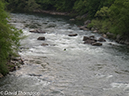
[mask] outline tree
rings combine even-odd
[[[128,36],[129,34],[128,29],[129,31],[129,20],[128,16],[129,18],[129,12],[128,14],[129,8],[129,1],[127,0],[115,0],[113,4],[108,8],[109,7],[104,7],[97,11],[95,16],[97,17],[96,22],[100,21],[101,24],[102,25],[100,26],[99,26],[99,30],[102,31],[102,30],[104,31],[108,31],[117,35],[118,34],[120,34],[122,36]],[[95,20],[94,21],[94,25],[100,25],[100,24],[96,24],[98,23],[95,24]]]
[[[9,10],[19,12],[30,12],[34,10],[39,8],[40,6],[37,4],[35,0],[6,0],[8,3],[8,7],[7,5],[8,9]]]
[[[0,0],[0,19],[1,17],[0,22],[0,62],[1,60],[0,67],[0,73],[2,73],[4,75],[8,73],[7,65],[6,65],[9,55],[13,54],[18,50],[18,46],[20,45],[19,41],[20,37],[20,35],[22,32],[17,30],[17,29],[8,24],[8,21],[9,17],[7,13],[4,9],[5,9],[5,5],[2,0],[1,2]]]
[[[109,8],[110,12],[110,19],[112,23],[112,25],[110,29],[110,31],[118,34],[118,33],[125,36],[129,35],[129,24],[128,26],[129,22],[129,17],[128,19],[129,15],[129,1],[127,0],[115,0],[114,4],[111,4],[113,5]]]

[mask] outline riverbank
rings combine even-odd
[[[35,10],[32,12],[39,13],[44,13],[54,15],[69,16],[71,17],[70,21],[72,22],[73,21],[80,20],[85,23],[84,24],[84,25],[78,27],[82,30],[89,30],[93,32],[93,33],[97,33],[101,34],[104,38],[112,39],[116,41],[116,42],[120,44],[124,44],[128,46],[129,46],[129,38],[126,36],[122,36],[119,34],[115,35],[115,34],[109,32],[103,33],[99,32],[97,28],[92,28],[94,27],[90,28],[89,29],[88,24],[90,24],[92,20],[88,20],[87,15],[89,14],[84,14],[80,16],[79,14],[77,17],[77,14],[65,12],[60,12],[54,11],[48,10],[50,11],[44,10]]]
[[[44,13],[54,15],[58,15],[69,16],[70,14],[71,13],[65,12],[60,12],[54,11],[48,10],[50,11],[46,10],[33,10],[33,12],[38,13]]]
[[[20,57],[10,57],[10,58],[7,62],[6,64],[8,72],[12,72],[17,70],[21,68],[20,66],[24,64],[24,63],[23,59],[19,56]],[[2,78],[8,74],[9,73],[6,74],[2,73],[4,74],[0,73],[0,78]]]
[[[129,40],[128,36],[123,36],[119,34],[116,34],[118,35],[108,32],[102,33],[104,32],[99,32],[99,30],[97,28],[93,27],[89,27],[89,24],[92,22],[90,20],[86,20],[85,22],[84,20],[84,25],[80,26],[79,28],[82,30],[89,30],[93,32],[94,33],[98,33],[102,35],[102,37],[114,40],[115,41],[120,44],[124,44],[128,46],[129,46]]]

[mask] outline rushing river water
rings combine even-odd
[[[81,30],[74,24],[69,22],[67,18],[60,17],[54,16],[39,15],[17,14],[11,14],[12,16],[11,24],[18,28],[23,30],[24,35],[26,35],[25,39],[21,40],[21,50],[19,53],[26,63],[20,69],[1,79],[0,82],[0,95],[23,96],[129,96],[129,51],[122,45],[116,43],[110,40],[106,39],[106,42],[103,43],[103,46],[99,47],[83,44],[83,36],[89,36],[93,35],[97,38],[101,37],[99,34],[93,33],[89,31],[85,31]],[[28,32],[33,29],[35,29],[31,27],[37,27],[37,29],[43,30],[47,33],[42,34],[36,33],[32,33]],[[46,38],[46,41],[41,41],[37,40],[37,38],[42,36]],[[72,33],[77,33],[78,35],[74,37],[67,36]],[[48,46],[41,46],[42,43],[48,44]]]

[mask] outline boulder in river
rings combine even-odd
[[[84,41],[84,44],[91,44],[96,42],[96,40],[92,39],[88,39]]]
[[[79,26],[80,30],[84,30],[87,31],[89,29],[85,27],[87,26],[80,26],[80,28]]]
[[[84,36],[83,39],[83,41],[88,42],[92,41],[93,42],[97,42],[97,39],[96,41],[95,36],[88,36],[90,37]]]
[[[42,43],[41,46],[47,46],[50,45],[46,43]]]
[[[67,35],[72,37],[74,36],[77,36],[79,34],[71,34]]]
[[[34,29],[33,29],[28,32],[35,33],[47,33],[45,31]]]
[[[90,37],[85,36],[83,37],[83,41],[85,41],[91,38],[88,38]]]
[[[91,44],[94,46],[102,46],[102,43],[96,42]]]
[[[94,36],[88,36],[90,37],[84,36],[83,38],[84,44],[90,44],[94,46],[102,46],[102,43],[98,42],[97,43],[98,39],[97,41]]]
[[[45,40],[45,37],[38,37],[37,40]]]
[[[97,40],[100,42],[105,42],[107,41],[103,38],[101,37]]]
[[[96,36],[92,35],[88,37],[91,39],[95,39],[95,37]]]
[[[43,75],[39,74],[27,74],[30,76],[35,76],[39,77]]]

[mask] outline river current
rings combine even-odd
[[[101,35],[90,31],[85,31],[78,28],[76,24],[72,23],[66,18],[59,16],[28,14],[20,14],[12,13],[10,22],[17,28],[23,30],[23,35],[27,36],[21,42],[20,52],[19,53],[25,62],[25,63],[19,70],[12,72],[7,76],[1,79],[0,80],[0,95],[21,96],[129,96],[129,52],[126,46],[118,44],[112,40],[106,39],[106,42],[103,42],[103,46],[92,46],[87,44],[83,44],[83,36],[89,36],[93,35],[97,38],[101,37]],[[33,29],[37,29],[45,31],[47,33],[34,33],[28,32]],[[46,37],[45,41],[36,40],[39,37]],[[77,36],[73,37],[67,35],[77,33]],[[41,46],[42,43],[49,45],[46,46]]]

